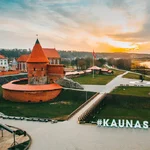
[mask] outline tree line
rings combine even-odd
[[[116,67],[120,69],[129,70],[131,69],[131,59],[116,59],[112,58],[108,59],[101,58],[97,59],[94,60],[94,64],[93,61],[93,59],[89,57],[87,58],[77,58],[73,60],[65,59],[62,60],[62,62],[65,66],[69,67],[70,66],[74,66],[78,69],[80,70],[81,68],[81,70],[86,69],[94,65],[99,67],[103,67],[106,63],[107,64],[110,66]]]
[[[17,58],[21,56],[22,55],[26,54],[30,54],[31,52],[30,48],[29,50],[25,49],[10,49],[12,50],[6,49],[0,49],[0,55],[4,55],[6,57],[10,59],[13,58]]]

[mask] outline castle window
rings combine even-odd
[[[52,64],[52,60],[50,58],[50,64]]]
[[[50,83],[54,83],[53,79],[50,79]]]
[[[43,69],[45,68],[41,68],[41,71],[45,70]]]
[[[34,77],[34,74],[32,74],[32,77]]]
[[[37,68],[34,68],[34,72],[36,69]]]
[[[56,60],[54,58],[53,60],[53,64],[56,64]]]

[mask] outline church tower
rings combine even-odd
[[[40,44],[38,39],[37,39],[32,51],[27,61],[28,77],[28,84],[35,85],[47,84],[48,83],[47,70],[47,65],[49,62],[49,61],[45,55],[45,54]]]

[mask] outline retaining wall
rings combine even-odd
[[[80,123],[93,111],[100,102],[104,99],[107,94],[105,92],[98,100],[85,111],[78,119],[79,124]]]

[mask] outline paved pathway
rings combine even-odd
[[[122,83],[122,85],[137,86],[141,86],[150,87],[150,81],[144,81],[142,82],[139,80],[134,79],[122,78],[124,75],[128,73],[128,71],[126,71],[126,72],[120,75],[119,75],[116,77],[111,81],[108,84],[104,85],[83,85],[85,91],[91,91],[103,93],[107,93],[111,92],[114,88],[121,85]]]
[[[97,96],[90,102],[85,106],[69,120],[72,120],[77,121],[78,119],[81,115],[82,114],[96,102],[101,97],[105,94],[103,93],[108,93],[112,91],[113,89],[121,84],[126,85],[131,85],[131,86],[136,84],[140,86],[142,85],[143,86],[150,86],[150,84],[146,84],[149,83],[150,83],[150,82],[146,81],[142,82],[140,80],[136,80],[132,79],[122,78],[124,75],[128,73],[128,71],[126,71],[126,72],[120,75],[119,75],[116,77],[106,85],[82,85],[84,86],[84,90],[87,91],[92,91],[101,93]]]
[[[32,142],[31,147],[29,150],[149,150],[150,146],[150,141],[149,143],[150,135],[150,130],[139,129],[111,128],[107,128],[99,127],[91,125],[80,125],[73,121],[69,121],[61,122],[55,124],[38,122],[23,121],[15,120],[6,120],[0,118],[0,122],[4,124],[8,124],[11,125],[21,128],[25,130],[30,134],[32,138]]]
[[[116,77],[110,82],[105,86],[106,85],[102,86],[97,85],[93,85],[89,86],[91,85],[85,86],[84,84],[85,90],[99,92],[101,93],[98,95],[91,101],[86,105],[78,112],[69,120],[73,121],[71,120],[78,121],[78,118],[86,111],[97,101],[105,94],[103,93],[107,93],[111,91],[117,86],[118,86],[119,83],[115,81],[119,81],[117,80],[119,79],[128,72],[126,72]]]
[[[71,118],[70,117],[69,121],[78,121],[78,118],[88,109],[98,100],[105,94],[100,94],[98,95],[91,101],[86,105],[79,111]]]
[[[104,128],[102,127],[100,128],[96,126],[88,125],[80,125],[78,124],[74,121],[68,121],[62,122],[55,124],[48,123],[32,122],[13,120],[8,120],[0,119],[0,123],[7,124],[21,128],[25,130],[31,135],[33,142],[31,146],[30,150],[82,150],[90,150],[95,149],[100,150],[98,149],[109,150],[149,150],[150,148],[150,141],[149,143],[150,135],[150,130],[145,130],[141,129],[141,130],[136,129],[114,128]],[[129,84],[134,85],[130,82],[136,81],[140,81],[139,80],[121,79],[122,75],[117,77],[112,81],[105,86],[93,86],[93,88],[90,87],[92,86],[86,86],[85,88],[90,90],[92,91],[107,92],[111,91],[114,87],[119,85],[122,84]],[[138,84],[144,84],[142,85],[146,86],[148,85],[145,83],[140,83]]]

